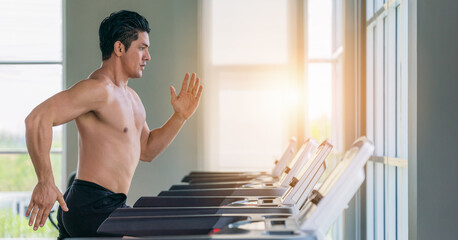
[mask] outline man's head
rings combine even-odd
[[[99,32],[100,48],[102,52],[102,60],[106,60],[110,58],[114,50],[115,43],[118,41],[124,45],[124,52],[128,50],[132,42],[138,39],[139,32],[143,32],[150,33],[149,22],[142,16],[135,12],[124,10],[120,10],[122,11],[112,13],[112,14],[103,20],[99,28]]]

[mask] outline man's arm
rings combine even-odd
[[[149,131],[146,121],[141,136],[141,153],[140,160],[150,162],[160,154],[174,139],[187,119],[192,116],[198,106],[202,91],[202,86],[199,86],[201,79],[197,78],[195,73],[192,74],[190,82],[188,87],[189,72],[186,74],[182,84],[182,87],[178,96],[177,97],[175,89],[172,85],[170,88],[171,94],[171,103],[175,112],[167,122],[160,128]]]
[[[25,120],[26,128],[26,144],[38,178],[38,182],[33,191],[30,203],[25,216],[30,216],[29,223],[30,227],[35,220],[34,230],[38,230],[38,226],[43,227],[50,211],[57,200],[64,211],[69,211],[60,191],[55,184],[52,172],[49,153],[51,148],[52,140],[52,127],[66,123],[89,111],[96,110],[107,101],[108,97],[106,84],[98,80],[85,80],[78,83],[71,88],[56,94],[39,105],[29,114]]]

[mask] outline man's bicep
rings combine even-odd
[[[140,140],[141,150],[140,160],[143,161],[149,161],[147,155],[148,157],[148,142],[150,135],[150,130],[146,121],[145,121],[142,129],[141,132]]]
[[[150,130],[146,121],[145,121],[141,131],[141,145],[142,149],[146,147],[147,145],[148,140],[149,138]]]
[[[37,115],[48,118],[51,120],[54,126],[63,124],[72,120],[81,115],[99,108],[105,97],[103,89],[98,89],[99,86],[86,80],[75,85],[69,89],[56,94],[37,106],[33,111]]]

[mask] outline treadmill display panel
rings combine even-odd
[[[358,190],[365,178],[364,170],[364,166],[371,155],[373,154],[374,148],[373,144],[365,137],[360,137],[345,154],[342,159],[336,167],[330,174],[318,189],[313,191],[309,197],[306,205],[299,214],[300,224],[302,230],[312,230],[319,234],[324,234],[335,220]]]
[[[320,190],[316,191],[323,196],[326,196],[330,189],[335,183],[351,162],[357,154],[358,150],[357,148],[351,148],[350,150],[346,152],[344,156],[337,166],[326,179],[323,183],[318,189]],[[317,204],[315,204],[309,199],[308,201],[302,210],[299,218],[303,220],[306,220],[311,213],[315,210]],[[311,193],[310,197],[313,195]]]
[[[290,187],[287,191],[288,194],[284,194],[282,197],[283,202],[286,204],[297,204],[303,194],[308,195],[308,193],[303,191],[308,188],[307,187],[312,181],[314,176],[319,177],[315,173],[321,168],[319,168],[324,161],[327,157],[333,147],[331,143],[326,139],[318,148],[314,155],[312,159],[305,164],[296,178],[292,178],[298,183]]]
[[[294,165],[298,160],[299,159],[300,159],[303,154],[304,151],[306,147],[306,144],[304,144],[296,154],[293,159],[288,165],[290,166],[294,166]],[[285,171],[286,169],[288,167],[285,167]]]
[[[301,170],[305,164],[313,159],[312,156],[318,147],[318,143],[313,139],[312,140],[311,138],[306,140],[305,144],[304,144],[302,152],[299,157],[295,163],[290,165],[291,167],[290,171],[286,172],[286,170],[282,177],[279,182],[282,187],[288,187],[288,185],[293,177],[297,175],[297,172]]]

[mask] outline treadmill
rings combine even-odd
[[[307,139],[291,161],[284,169],[281,175],[280,180],[276,181],[272,178],[267,177],[254,179],[247,181],[225,182],[205,183],[187,184],[173,185],[168,189],[170,190],[201,189],[207,189],[230,188],[250,188],[273,187],[275,186],[280,187],[287,187],[290,181],[305,164],[312,156],[318,147],[318,144],[313,138]]]
[[[346,153],[343,158],[318,189],[314,190],[302,207],[300,213],[293,216],[278,216],[254,214],[207,215],[173,216],[147,216],[109,217],[98,229],[98,233],[138,237],[154,237],[154,239],[317,239],[322,240],[329,228],[357,191],[364,180],[364,166],[374,149],[373,144],[364,137],[360,137]]]
[[[298,196],[294,194],[303,192],[308,186],[307,184],[312,183],[314,179],[324,171],[325,167],[325,160],[331,151],[333,146],[328,140],[325,140],[318,148],[310,160],[306,162],[304,166],[300,169],[300,173],[296,174],[297,178],[292,176],[287,186],[288,188],[282,196],[242,196],[234,197],[233,195],[223,196],[168,196],[146,197],[142,197],[134,204],[134,208],[139,207],[209,207],[232,206],[242,207],[247,206],[276,207],[284,202],[289,206],[298,201]],[[316,173],[316,177],[309,174],[312,172]]]
[[[193,182],[193,179],[196,182],[215,182],[214,179],[218,182],[225,181],[250,180],[254,177],[256,177],[263,175],[270,175],[276,177],[280,176],[290,161],[294,154],[297,141],[293,136],[290,140],[288,145],[280,159],[275,161],[275,165],[270,174],[266,172],[226,172],[196,171],[192,171],[182,179],[182,182]]]
[[[261,180],[263,179],[272,182],[267,184],[261,183],[247,184],[243,184],[239,187],[226,187],[223,185],[218,186],[214,185],[215,188],[210,187],[213,185],[203,185],[207,188],[200,189],[195,187],[193,188],[173,190],[161,191],[158,196],[234,196],[282,196],[288,188],[287,187],[287,180],[291,179],[297,168],[297,166],[293,171],[287,166],[284,171],[286,181],[282,181],[281,184],[276,184],[272,183],[277,177],[273,178],[270,176],[262,176],[255,179]],[[311,156],[310,155],[316,147],[315,140],[308,139],[301,149],[302,152],[296,154],[297,158],[294,158],[290,163],[295,166],[295,162],[299,162],[298,167],[303,164],[303,160],[306,161],[310,160],[303,157]],[[323,145],[332,146],[328,140],[324,140]],[[235,186],[240,185],[236,183]]]
[[[224,206],[190,207],[175,207],[171,206],[163,207],[142,207],[134,206],[134,208],[120,208],[114,211],[109,217],[145,216],[184,215],[219,214],[277,214],[286,215],[297,214],[298,210],[298,206],[302,206],[311,191],[325,170],[325,160],[332,148],[328,141],[324,141],[315,154],[313,160],[308,161],[302,170],[299,176],[300,181],[295,178],[291,182],[288,192],[284,194],[281,199],[256,199],[254,198],[250,201],[237,201]]]

